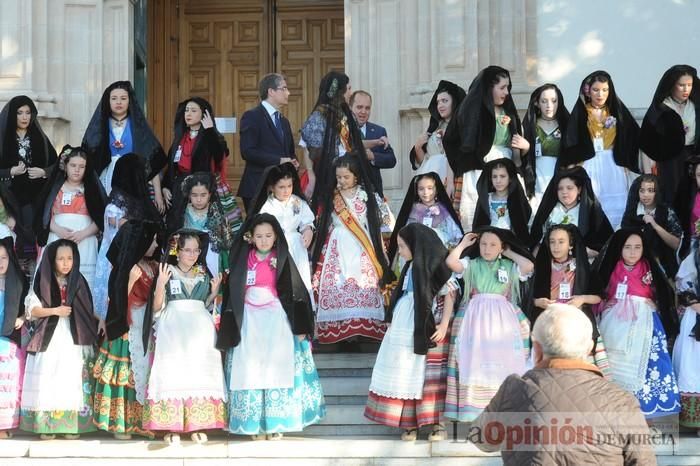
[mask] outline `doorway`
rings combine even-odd
[[[320,78],[330,70],[344,70],[344,0],[148,0],[148,96],[149,120],[166,150],[171,144],[174,113],[179,102],[191,96],[201,96],[212,104],[217,117],[236,118],[237,127],[243,113],[258,104],[258,82],[265,73],[278,72],[285,75],[290,92],[289,105],[282,111],[290,121],[293,131],[297,131],[311,111],[316,100]],[[236,189],[244,167],[240,154],[238,133],[225,134],[230,153],[227,170],[230,184]]]

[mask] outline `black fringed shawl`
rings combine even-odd
[[[586,109],[587,93],[596,78],[601,76],[606,79],[609,89],[609,93],[606,103],[610,116],[616,118],[616,135],[614,143],[613,152],[615,163],[636,173],[640,173],[639,162],[639,127],[636,121],[622,101],[617,96],[613,82],[609,74],[604,71],[595,71],[586,77],[582,82],[579,92],[579,97],[572,111],[565,136],[562,141],[562,152],[558,161],[560,166],[567,166],[571,164],[577,164],[594,157],[595,153],[592,140],[588,128],[588,113]]]
[[[435,232],[430,228],[422,224],[414,223],[405,226],[400,230],[399,234],[411,251],[413,258],[404,265],[399,282],[393,293],[389,307],[385,310],[385,321],[391,322],[396,304],[403,295],[403,285],[409,270],[411,270],[414,298],[414,354],[426,355],[429,349],[437,345],[430,339],[436,328],[434,317],[432,311],[433,300],[439,291],[451,277],[451,272],[445,263],[448,252]]]
[[[55,260],[58,248],[62,246],[72,247],[73,253],[73,266],[67,278],[67,293],[65,305],[71,307],[73,311],[69,314],[71,333],[75,345],[94,345],[97,341],[97,328],[98,320],[94,314],[92,296],[87,282],[79,271],[80,263],[80,258],[77,244],[69,240],[59,239],[47,246],[43,253],[42,259],[36,274],[33,287],[34,292],[40,300],[43,308],[50,308],[62,305],[60,289],[55,273]],[[28,353],[44,352],[48,347],[59,320],[59,316],[55,315],[39,319],[34,333],[27,347]]]
[[[264,213],[255,216],[247,225],[235,242],[230,254],[230,270],[238,272],[231,275],[228,285],[227,296],[223,307],[220,327],[218,332],[217,347],[223,350],[237,346],[241,340],[240,330],[244,320],[244,305],[246,289],[246,275],[248,255],[253,246],[248,243],[244,237],[245,233],[252,233],[256,226],[264,223],[271,225],[274,230],[276,238],[274,248],[277,256],[276,271],[278,297],[284,309],[290,324],[292,333],[296,335],[312,335],[314,331],[314,319],[310,296],[289,253],[283,230],[274,216]]]

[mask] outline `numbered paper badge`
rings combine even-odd
[[[247,271],[246,280],[246,285],[250,286],[251,285],[255,285],[256,281],[256,271],[254,270],[249,270]]]
[[[624,299],[626,298],[628,287],[627,283],[621,283],[617,285],[617,287],[615,297],[615,298],[619,300]]]
[[[181,294],[182,292],[182,288],[180,280],[176,279],[171,279],[169,282],[170,290],[170,294],[173,295]]]
[[[424,226],[432,227],[433,219],[433,218],[429,216],[425,216],[427,217],[424,217],[422,222]]]
[[[501,283],[508,283],[509,279],[508,276],[508,272],[503,268],[499,268],[498,271],[498,281]]]
[[[595,152],[599,152],[604,150],[604,143],[603,138],[599,137],[597,137],[593,139],[594,150]]]
[[[571,299],[571,285],[568,283],[561,283],[559,286],[559,299],[562,300],[567,300]]]
[[[174,158],[174,162],[176,163],[180,161],[182,154],[182,147],[180,146],[178,146]]]
[[[61,205],[66,206],[71,205],[73,196],[73,193],[69,192],[63,192],[61,201]]]

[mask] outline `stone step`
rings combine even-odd
[[[320,378],[339,377],[360,377],[371,378],[373,368],[340,368],[338,369],[317,369]]]
[[[317,369],[321,370],[326,369],[360,369],[373,368],[376,358],[376,354],[356,353],[314,353],[314,359]]]
[[[346,395],[355,396],[367,396],[370,382],[370,377],[325,377],[321,376],[320,378],[324,393],[327,396],[342,396]]]
[[[326,416],[318,425],[337,425],[341,426],[348,425],[374,425],[374,423],[363,416],[365,406],[363,405],[327,405]]]
[[[324,394],[325,398],[326,405],[360,405],[365,406],[367,399],[367,395],[355,395],[357,396],[346,395],[336,396]]]
[[[360,436],[380,437],[382,439],[395,439],[400,438],[401,429],[375,424],[368,424],[366,425],[316,425],[308,426],[302,433],[295,434],[304,437],[312,437],[316,438],[323,437],[332,437],[341,436],[345,437]]]
[[[19,436],[13,440],[4,440],[0,445],[0,464],[7,466],[44,465],[85,466],[98,464],[102,466],[135,466],[143,464],[155,464],[173,466],[208,466],[231,464],[229,459],[241,459],[243,464],[309,464],[313,465],[332,464],[344,465],[367,464],[386,464],[406,466],[435,464],[444,465],[491,465],[501,464],[498,453],[487,454],[477,449],[473,444],[463,441],[446,441],[430,443],[422,439],[415,442],[404,442],[394,437],[379,438],[372,436],[301,437],[295,434],[289,434],[279,441],[252,441],[244,437],[211,434],[211,442],[205,445],[197,445],[185,440],[180,446],[167,446],[161,441],[116,441],[103,434],[94,434],[79,440],[64,440],[42,441],[33,436]],[[659,465],[700,465],[700,440],[694,435],[681,435],[679,444],[662,446],[655,449]]]

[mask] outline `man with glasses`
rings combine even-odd
[[[383,186],[380,169],[387,169],[395,167],[397,161],[392,147],[389,142],[385,128],[369,121],[371,113],[372,101],[372,97],[367,91],[361,90],[355,90],[351,96],[349,104],[352,112],[356,120],[362,136],[365,149],[367,156],[372,168],[371,174],[375,187],[377,193],[383,196]]]
[[[294,143],[290,123],[280,112],[280,107],[287,104],[290,93],[284,76],[276,73],[264,75],[259,84],[259,90],[261,102],[258,106],[246,111],[241,118],[240,131],[240,147],[241,155],[245,162],[245,168],[240,183],[237,195],[242,198],[245,208],[249,209],[250,203],[258,188],[263,171],[270,166],[290,162],[298,166],[294,150]]]

